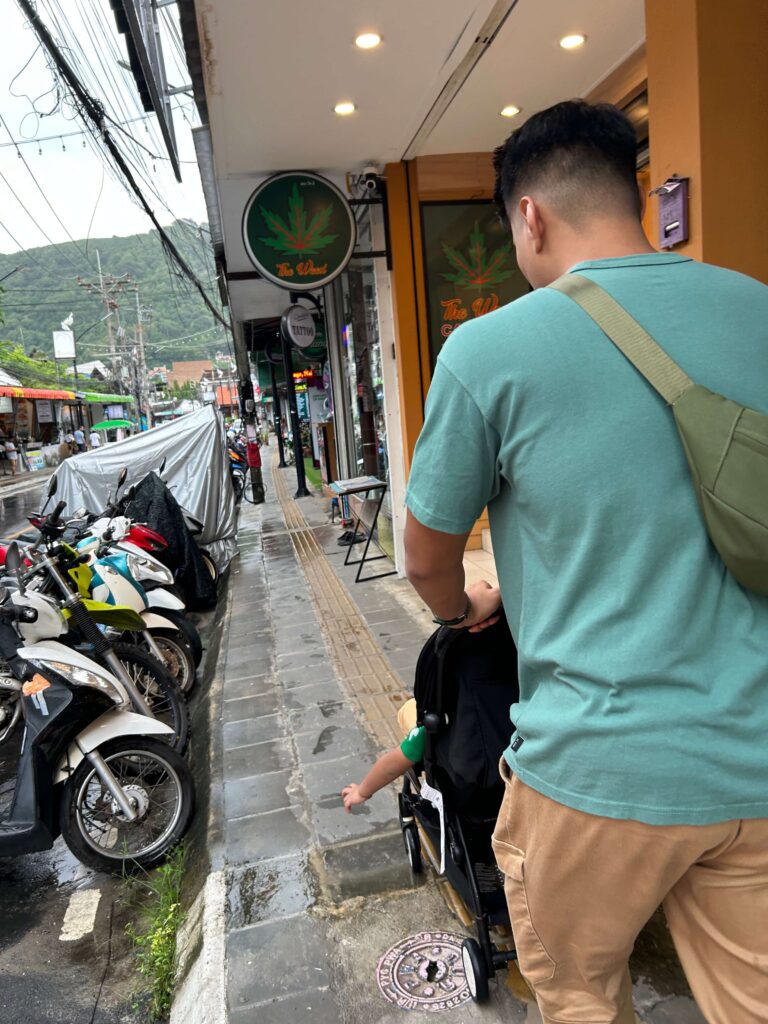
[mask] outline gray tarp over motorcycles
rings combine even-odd
[[[137,484],[149,473],[158,469],[164,456],[167,460],[163,478],[179,505],[204,524],[199,543],[210,551],[220,569],[224,569],[236,551],[236,506],[229,470],[224,423],[220,411],[212,405],[177,420],[118,442],[68,459],[57,468],[58,488],[57,497],[66,501],[70,512],[81,506],[90,511],[100,511],[105,507],[109,493],[113,493],[120,469],[124,466],[129,470],[125,487]]]

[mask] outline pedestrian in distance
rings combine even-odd
[[[4,444],[5,453],[11,469],[11,475],[14,476],[18,474],[18,452],[12,436],[9,434],[6,438]]]
[[[451,334],[438,358],[407,490],[406,560],[408,576],[437,619],[475,627],[493,619],[501,599],[519,652],[520,701],[511,707],[511,741],[501,761],[506,790],[492,842],[502,872],[522,972],[536,996],[543,1020],[635,1024],[628,956],[640,930],[661,903],[696,1001],[709,1024],[765,1024],[768,998],[768,598],[738,583],[710,541],[670,407],[568,291],[576,273],[606,291],[696,383],[760,413],[768,413],[768,288],[747,276],[650,247],[642,228],[643,198],[636,183],[636,139],[631,123],[615,108],[572,100],[531,116],[495,153],[496,200],[511,228],[518,264],[534,291],[494,312],[464,324]],[[500,586],[465,585],[462,558],[468,534],[487,505]]]
[[[85,441],[85,435],[82,426],[78,425],[74,432],[74,441],[78,452],[85,452],[87,448]]]
[[[63,462],[72,455],[71,443],[68,438],[67,434],[60,435],[60,440],[58,448],[59,462]]]
[[[91,449],[98,449],[101,445],[101,438],[98,432],[92,429],[89,436],[89,442]]]

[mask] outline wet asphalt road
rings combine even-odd
[[[137,988],[132,958],[124,928],[131,916],[130,895],[123,881],[82,868],[59,838],[51,851],[12,859],[0,857],[0,1020],[26,1024],[127,1024],[141,1018],[132,1005],[132,992]],[[26,516],[40,509],[47,481],[25,480],[0,488],[0,537],[8,539],[28,527]],[[60,937],[64,918],[73,895],[84,890],[98,890],[98,903],[91,927],[79,938],[63,942]],[[0,808],[6,806],[11,796],[20,736],[15,736],[0,748]],[[90,897],[91,905],[96,904],[96,895]]]
[[[26,480],[22,477],[18,483],[4,484],[0,489],[0,538],[12,538],[13,534],[23,531],[25,527],[31,529],[27,521],[27,516],[39,510],[44,499],[47,484],[46,480],[40,481],[34,478]]]

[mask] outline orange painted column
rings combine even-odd
[[[389,238],[392,256],[392,292],[395,327],[395,343],[400,399],[400,410],[404,450],[403,455],[406,479],[408,474],[415,444],[423,423],[423,409],[425,385],[421,356],[420,327],[417,303],[414,243],[412,232],[412,208],[419,201],[411,192],[407,165],[401,162],[386,165],[386,170],[389,223]]]
[[[768,0],[673,0],[646,0],[646,22],[651,163],[654,188],[672,174],[690,178],[689,241],[674,249],[699,259],[743,272],[768,283],[768,189],[764,186],[768,163],[768,67],[765,44],[768,27]],[[658,229],[653,230],[651,241],[658,245]]]

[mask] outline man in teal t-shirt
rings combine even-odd
[[[768,601],[746,591],[730,576],[708,539],[672,415],[656,393],[571,298],[545,287],[563,273],[576,270],[597,282],[637,319],[693,380],[757,410],[768,413],[768,289],[751,278],[650,247],[641,228],[632,127],[616,109],[569,102],[536,114],[496,152],[497,196],[511,221],[518,262],[535,291],[453,332],[438,359],[410,475],[406,543],[409,577],[439,620],[478,629],[497,612],[501,597],[519,652],[520,701],[511,708],[511,743],[505,754],[506,795],[494,838],[523,971],[537,996],[544,1021],[633,1022],[627,958],[637,933],[662,900],[684,968],[706,1019],[717,1024],[756,1024],[768,1015]],[[487,504],[501,593],[486,584],[465,589],[461,558],[468,533]]]

